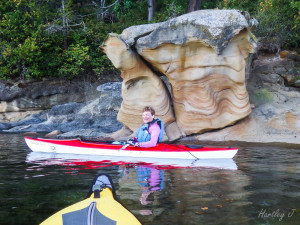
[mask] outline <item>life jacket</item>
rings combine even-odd
[[[150,141],[151,137],[151,136],[148,129],[151,124],[157,123],[159,125],[160,129],[160,131],[158,139],[158,143],[160,143],[161,142],[163,138],[164,128],[163,121],[159,118],[157,118],[152,121],[153,122],[143,124],[138,130],[137,133],[137,138],[138,142],[145,142]]]

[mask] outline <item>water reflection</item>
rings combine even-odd
[[[162,203],[159,198],[163,195],[164,185],[164,175],[167,170],[159,169],[155,168],[155,166],[147,165],[137,165],[130,167],[124,166],[120,166],[119,170],[122,175],[118,182],[120,186],[117,193],[123,200],[129,204],[131,202],[135,202],[135,207],[131,209],[138,217],[142,218],[143,223],[148,222],[152,223],[156,217],[160,215],[164,210]],[[127,192],[131,194],[123,194]]]
[[[200,168],[191,164],[187,167],[180,166],[174,162],[167,166],[157,162],[134,162],[123,159],[118,161],[106,159],[101,161],[65,159],[63,157],[55,158],[33,159],[22,137],[17,135],[1,135],[0,140],[0,223],[8,225],[31,225],[38,224],[56,211],[81,200],[85,198],[91,182],[95,175],[99,173],[108,173],[113,179],[119,200],[140,219],[144,225],[152,225],[185,224],[190,225],[197,224],[285,224],[294,225],[299,224],[300,194],[300,155],[299,149],[295,149],[260,147],[242,147],[233,162],[235,166],[231,169],[223,169],[225,166],[205,166],[203,161]],[[280,215],[284,215],[280,221]]]
[[[153,194],[156,190],[157,191],[163,190],[164,184],[163,170],[159,170],[154,168],[150,166],[138,166],[136,167],[137,173],[137,184],[141,186],[141,190],[140,203],[144,206],[146,206],[154,203]],[[141,215],[151,215],[153,214],[152,210],[146,209],[139,211]]]
[[[106,156],[75,154],[49,153],[42,152],[29,152],[26,158],[26,163],[31,163],[43,165],[81,165],[82,167],[86,166],[86,168],[94,168],[105,167],[114,165],[135,164],[151,165],[157,168],[165,169],[188,168],[202,167],[205,168],[215,168],[237,170],[237,165],[233,159],[200,159],[196,160],[192,159],[177,159],[143,158],[128,157]]]

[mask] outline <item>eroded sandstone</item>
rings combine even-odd
[[[250,43],[247,31],[243,31],[235,37],[223,51],[219,56],[212,47],[206,46],[203,43],[194,41],[181,45],[173,45],[169,44],[161,45],[159,48],[143,50],[140,54],[161,72],[166,75],[172,87],[173,102],[177,123],[186,135],[197,133],[212,129],[220,128],[234,123],[238,120],[247,116],[251,112],[248,95],[245,84],[245,69],[249,52],[253,49]]]
[[[123,100],[118,115],[118,120],[132,130],[136,131],[142,123],[141,112],[144,107],[150,105],[155,108],[157,116],[164,120],[166,125],[170,124],[175,121],[175,120],[171,106],[170,98],[161,79],[157,76],[154,73],[136,53],[132,50],[127,48],[126,43],[119,38],[118,35],[110,34],[103,44],[102,48],[114,65],[117,68],[121,70],[121,77],[123,78],[122,89],[122,96]]]
[[[121,35],[109,36],[104,43],[104,50],[115,66],[122,71],[123,85],[122,95],[123,102],[117,119],[134,131],[141,125],[140,113],[142,105],[151,105],[159,112],[159,116],[163,115],[167,111],[172,114],[170,105],[172,104],[175,117],[165,122],[173,122],[175,129],[170,129],[168,134],[178,137],[198,133],[213,129],[221,128],[232,124],[239,120],[248,116],[251,111],[248,95],[245,84],[245,74],[249,55],[255,51],[256,44],[251,35],[248,22],[242,13],[236,10],[200,10],[157,24],[135,26],[125,29]],[[166,76],[171,86],[171,92],[168,96],[167,90],[161,83],[158,74]],[[160,112],[165,107],[164,113]],[[172,95],[171,101],[168,97]],[[136,61],[141,62],[136,65]],[[152,71],[157,71],[155,75]],[[147,61],[146,65],[143,60]]]

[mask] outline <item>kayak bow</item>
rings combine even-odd
[[[74,204],[63,209],[54,214],[40,224],[41,225],[97,225],[101,224],[110,225],[142,225],[137,218],[120,203],[115,199],[113,185],[107,175],[103,174],[96,179],[92,189],[90,195],[87,199]],[[104,183],[105,179],[109,181],[108,183]],[[104,179],[99,181],[99,183],[97,179]]]

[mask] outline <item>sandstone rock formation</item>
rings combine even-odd
[[[215,132],[211,132],[193,137],[187,137],[182,141],[205,142],[228,142],[235,145],[234,141],[241,142],[272,143],[281,143],[300,144],[300,106],[299,102],[300,96],[300,88],[293,83],[290,83],[287,77],[297,77],[297,72],[296,68],[300,67],[300,62],[289,59],[283,58],[273,55],[265,55],[261,54],[252,64],[253,69],[250,78],[247,83],[250,100],[253,108],[250,116],[240,121],[235,125]]]
[[[164,120],[166,124],[172,123],[175,119],[171,107],[171,102],[167,91],[164,84],[135,52],[127,48],[126,44],[115,34],[110,34],[103,44],[102,48],[116,67],[122,71],[121,77],[123,78],[122,93],[123,101],[118,116],[118,120],[132,130],[137,130],[142,123],[141,113],[143,108],[148,105],[150,105],[155,108],[157,116]]]
[[[167,135],[173,139],[183,136],[202,132],[227,126],[249,115],[251,111],[245,83],[245,71],[249,54],[254,52],[256,46],[249,30],[249,22],[241,12],[234,10],[200,10],[161,23],[136,26],[125,29],[120,36],[110,34],[103,45],[103,49],[116,67],[122,71],[123,85],[122,91],[123,103],[118,116],[118,120],[135,131],[141,123],[140,115],[142,106],[147,105],[152,105],[167,124],[166,131]],[[167,91],[157,76],[163,74],[168,78],[172,92],[168,95]],[[174,118],[170,108],[172,103],[176,122],[173,122]],[[172,96],[171,101],[168,97]]]

